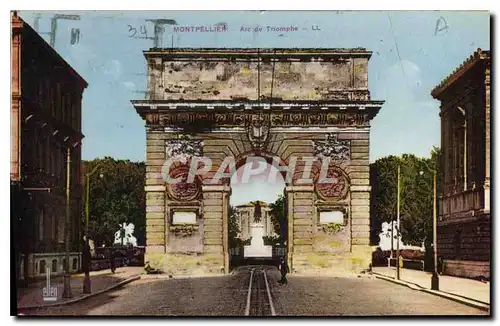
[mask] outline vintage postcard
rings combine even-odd
[[[12,315],[141,316],[400,316],[459,315],[490,316],[491,198],[491,92],[490,11],[11,11],[11,177],[12,281]]]

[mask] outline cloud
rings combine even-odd
[[[121,62],[115,59],[112,60],[104,66],[104,74],[112,76],[114,79],[118,79],[120,77],[122,69],[122,65]]]
[[[95,60],[97,59],[97,55],[90,46],[85,45],[80,42],[77,46],[73,46],[69,47],[70,56],[70,60],[69,60],[74,67],[77,71],[86,71],[89,66],[95,66]]]
[[[421,70],[418,65],[411,61],[405,60],[400,61],[387,68],[381,73],[376,85],[374,88],[375,97],[384,99],[389,102],[395,101],[400,102],[411,101],[423,95],[422,78]]]
[[[136,90],[136,87],[134,83],[130,81],[127,81],[122,83],[128,90],[132,91]]]

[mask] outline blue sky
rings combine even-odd
[[[134,27],[139,35],[143,24],[149,37],[153,35],[153,25],[144,19],[164,18],[175,19],[179,26],[200,25],[211,25],[221,22],[227,23],[228,31],[220,33],[174,33],[173,47],[258,47],[262,48],[283,47],[364,47],[373,52],[369,65],[369,87],[372,99],[387,101],[372,123],[370,161],[391,154],[413,153],[419,156],[428,156],[432,146],[440,143],[439,103],[430,97],[430,91],[478,48],[490,49],[490,27],[489,12],[415,11],[390,12],[382,11],[308,11],[304,12],[244,11],[208,12],[194,11],[88,12],[65,12],[82,16],[80,21],[58,20],[55,49],[90,83],[83,96],[83,160],[106,156],[135,161],[145,160],[145,125],[130,103],[131,99],[143,99],[146,86],[146,62],[141,51],[151,48],[154,41],[128,37]],[[39,23],[39,32],[50,32],[50,20],[55,12],[43,11]],[[284,33],[265,31],[267,26],[297,26],[300,31]],[[81,29],[79,44],[70,44],[72,27]],[[23,11],[19,14],[29,25],[34,25],[34,12]],[[258,25],[264,27],[261,33],[241,32],[241,26],[254,27]],[[171,29],[164,34],[163,46],[171,46],[172,33]],[[49,35],[41,35],[48,41]]]

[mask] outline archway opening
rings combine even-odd
[[[228,224],[228,239],[230,254],[230,267],[232,268],[243,265],[266,264],[278,264],[281,258],[286,257],[287,221],[285,190],[286,183],[282,173],[264,157],[258,156],[254,157],[248,157],[238,165],[230,180],[231,190]]]

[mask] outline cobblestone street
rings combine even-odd
[[[417,291],[368,276],[360,278],[354,277],[316,277],[288,275],[288,285],[280,285],[278,281],[280,277],[277,268],[266,266],[246,266],[235,271],[234,275],[215,277],[156,279],[144,279],[131,283],[120,289],[71,305],[42,309],[23,311],[26,315],[112,315],[201,316],[270,316],[274,314],[278,316],[348,316],[371,315],[485,315],[489,313],[456,302]],[[269,294],[273,302],[269,303]]]

